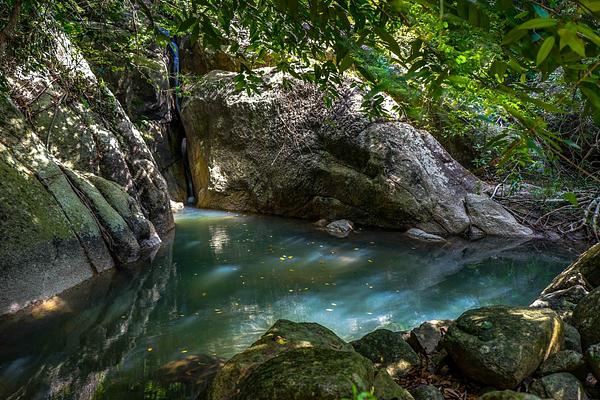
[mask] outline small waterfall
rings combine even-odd
[[[172,58],[172,70],[175,104],[176,111],[179,118],[181,96],[180,83],[180,54],[179,47],[176,36],[171,36],[170,32],[164,28],[160,28],[161,33],[169,39],[169,48]],[[185,135],[185,130],[183,130],[184,136],[181,142],[180,150],[183,161],[184,173],[186,182],[187,200],[187,204],[193,205],[195,202],[195,192],[194,192],[192,176],[187,151],[187,141]]]

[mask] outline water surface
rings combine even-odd
[[[452,241],[446,244],[425,244],[407,239],[397,232],[362,230],[344,240],[332,237],[304,221],[191,209],[187,209],[177,217],[177,230],[173,241],[163,247],[153,260],[138,266],[105,274],[64,294],[0,322],[0,398],[23,399],[62,398],[133,399],[170,397],[153,386],[152,378],[159,365],[197,352],[226,358],[244,349],[280,318],[323,323],[346,340],[356,339],[380,326],[402,331],[429,319],[455,318],[466,309],[490,304],[527,305],[575,256],[575,252],[559,245],[515,240]]]

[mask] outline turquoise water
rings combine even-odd
[[[117,399],[158,398],[152,386],[157,368],[167,362],[193,354],[209,354],[227,358],[251,344],[278,318],[322,323],[347,340],[355,339],[381,326],[402,331],[429,319],[455,318],[466,309],[489,304],[527,305],[575,256],[575,252],[557,245],[533,242],[486,240],[471,243],[458,240],[443,244],[425,244],[407,239],[397,232],[362,230],[345,239],[333,238],[306,221],[191,209],[178,214],[175,238],[161,249],[151,261],[120,271],[111,272],[27,311],[0,321],[0,398],[25,399],[49,398],[104,398]]]

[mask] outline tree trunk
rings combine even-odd
[[[4,55],[8,42],[15,30],[17,25],[22,6],[22,0],[15,0],[7,25],[0,31],[0,57]]]

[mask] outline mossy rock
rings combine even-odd
[[[485,307],[480,309],[470,310],[459,317],[455,323],[451,325],[445,339],[445,346],[449,354],[461,371],[468,377],[484,384],[503,389],[513,389],[525,378],[532,374],[547,357],[560,350],[564,342],[562,322],[554,311],[547,309],[537,309],[502,307]]]
[[[532,394],[516,392],[508,390],[503,391],[497,391],[489,392],[479,397],[479,400],[540,400],[540,398]]]
[[[415,400],[445,400],[442,394],[438,388],[432,385],[428,384],[429,385],[422,385],[410,391]]]
[[[310,348],[329,349],[340,352],[353,352],[352,346],[342,340],[330,330],[316,323],[297,323],[287,320],[278,320],[260,339],[243,352],[232,357],[221,369],[215,378],[210,394],[210,399],[217,400],[230,399],[236,392],[241,381],[262,364],[271,359],[285,352],[301,348]]]
[[[385,329],[379,329],[366,335],[362,338],[351,343],[354,348],[357,352],[370,360],[378,367],[384,368],[391,376],[399,377],[407,375],[413,369],[419,365],[420,361],[419,357],[407,342],[403,339],[401,334]]]
[[[600,342],[600,287],[598,287],[582,300],[577,306],[574,311],[572,320],[573,324],[578,330],[581,336],[583,347],[586,348],[592,345]]]
[[[560,372],[567,372],[572,374],[581,379],[586,379],[587,373],[587,366],[583,355],[577,352],[570,350],[564,350],[550,355],[547,360],[543,362],[540,368],[541,375],[548,375]]]
[[[235,397],[236,400],[308,400],[312,399],[327,400],[337,400],[341,398],[352,398],[353,386],[360,391],[375,389],[375,393],[384,398],[412,399],[412,396],[398,386],[389,377],[379,377],[377,383],[380,387],[376,387],[375,372],[373,364],[368,360],[355,352],[340,352],[332,349],[304,348],[289,351],[264,363],[253,371],[241,384],[239,392]]]
[[[124,219],[111,205],[91,182],[82,175],[70,170],[65,170],[66,175],[73,186],[77,188],[83,200],[94,213],[97,219],[104,229],[110,235],[113,246],[113,253],[118,260],[122,263],[126,263],[134,261],[138,259],[140,254],[140,247],[135,236]]]
[[[586,349],[585,358],[590,368],[596,379],[600,379],[600,343],[588,347],[587,351]]]
[[[567,373],[557,373],[551,375],[545,376],[533,382],[530,388],[530,392],[535,394],[543,398],[549,398],[555,400],[590,400],[582,384],[574,375]]]

